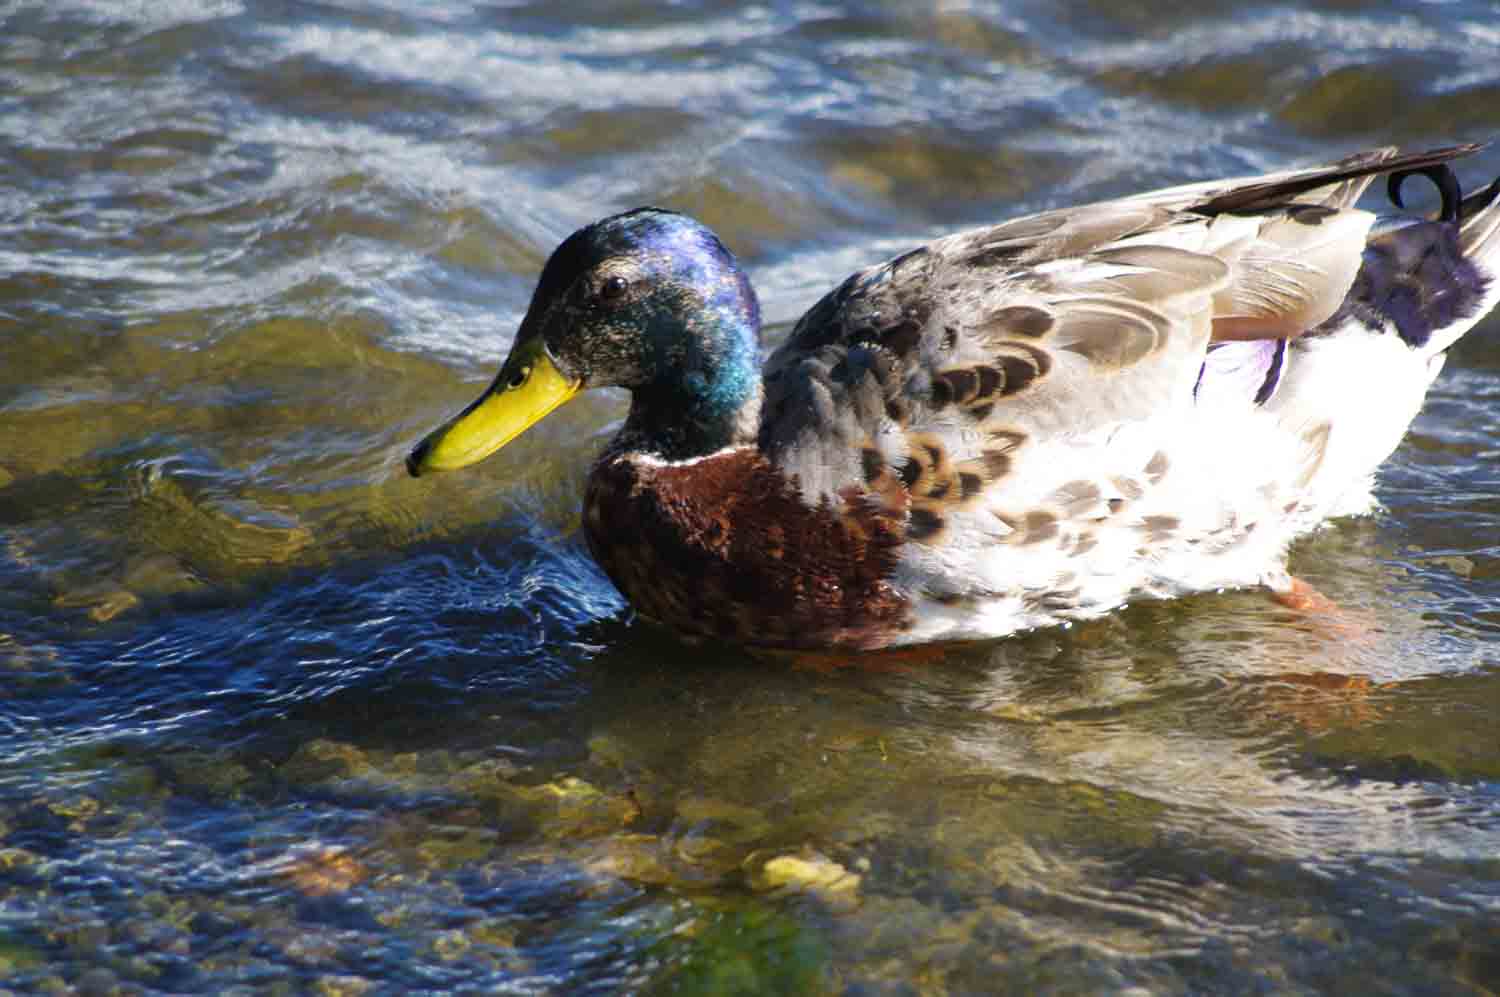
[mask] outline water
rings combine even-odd
[[[1375,144],[1436,145],[1500,134],[1500,19],[1489,2],[1240,4],[1213,12],[1171,3],[773,5],[13,2],[0,9],[0,943],[0,990],[72,992],[723,992],[1230,991],[1485,992],[1500,975],[1500,325],[1493,318],[1463,343],[1382,482],[1382,515],[1338,524],[1298,546],[1293,567],[1345,608],[1336,621],[1301,618],[1250,592],[1136,606],[1093,624],[903,661],[803,664],[688,646],[633,619],[584,551],[576,525],[586,465],[623,413],[619,396],[577,401],[480,469],[429,481],[403,477],[404,449],[493,376],[548,251],[579,223],[646,201],[695,213],[746,259],[777,337],[825,289],[854,267],[965,224],[1161,185],[1326,158]],[[1500,174],[1500,152],[1488,149],[1459,168],[1469,185]]]

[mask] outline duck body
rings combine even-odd
[[[1256,585],[1287,590],[1286,546],[1330,516],[1369,510],[1374,471],[1399,443],[1452,343],[1500,300],[1500,181],[1464,199],[1446,163],[1473,146],[1406,156],[1380,149],[1324,167],[1186,187],[1032,216],[944,238],[853,275],[816,304],[757,372],[759,315],[753,292],[726,248],[691,218],[648,209],[616,216],[574,234],[549,261],[511,357],[486,396],[421,443],[408,462],[413,474],[477,461],[539,417],[531,386],[546,371],[550,405],[596,383],[630,388],[631,413],[591,471],[582,520],[591,553],[640,613],[689,635],[786,648],[872,648],[929,641],[983,639],[1100,615],[1135,599]],[[1392,199],[1409,173],[1429,175],[1444,194],[1438,217],[1384,224],[1352,204],[1377,175],[1393,176]]]

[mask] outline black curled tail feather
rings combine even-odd
[[[1419,168],[1398,170],[1389,174],[1387,180],[1387,192],[1390,200],[1398,208],[1406,208],[1400,193],[1404,180],[1415,175],[1422,175],[1431,180],[1440,192],[1441,206],[1437,220],[1450,223],[1461,222],[1463,199],[1458,179],[1447,163],[1425,165]]]

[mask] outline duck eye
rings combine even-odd
[[[615,275],[606,279],[601,286],[599,293],[601,299],[608,302],[614,302],[620,300],[627,290],[628,284],[625,278]]]
[[[507,381],[507,387],[511,389],[519,388],[529,378],[531,371],[531,367],[527,365],[518,368],[513,372]]]

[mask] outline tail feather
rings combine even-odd
[[[1462,200],[1459,212],[1460,224],[1457,241],[1463,259],[1477,276],[1479,285],[1471,296],[1463,317],[1435,331],[1424,352],[1434,355],[1447,349],[1480,322],[1500,304],[1500,177]]]
[[[1449,348],[1500,303],[1500,180],[1461,199],[1457,182],[1447,164],[1430,162],[1434,154],[1423,157],[1398,157],[1382,162],[1384,169],[1400,163],[1402,173],[1427,173],[1443,192],[1444,206],[1434,217],[1385,226],[1369,239],[1357,276],[1339,308],[1321,328],[1331,332],[1353,319],[1376,331],[1392,331],[1424,357],[1434,357]],[[1395,183],[1391,194],[1395,200],[1399,183]]]
[[[1252,213],[1281,207],[1305,194],[1333,186],[1335,203],[1341,203],[1362,190],[1374,176],[1400,171],[1415,172],[1472,154],[1484,148],[1483,144],[1464,144],[1409,154],[1394,153],[1389,149],[1380,149],[1346,158],[1328,166],[1286,172],[1231,185],[1191,205],[1189,210],[1208,215],[1224,213]]]

